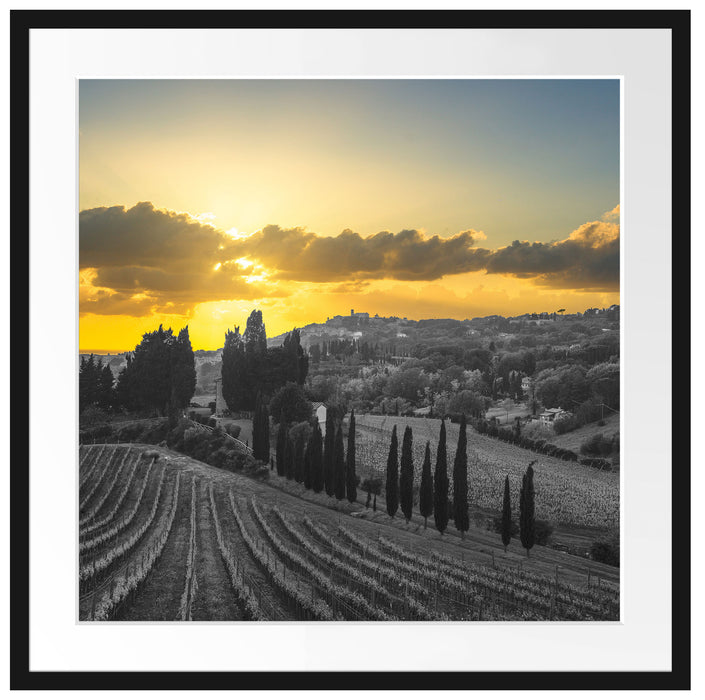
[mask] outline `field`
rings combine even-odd
[[[515,541],[506,554],[496,534],[471,528],[465,541],[429,530],[410,529],[401,518],[391,519],[355,503],[342,505],[321,495],[296,493],[303,487],[273,475],[269,484],[211,467],[164,448],[132,444],[94,444],[80,447],[79,492],[79,620],[550,620],[619,620],[618,569],[536,546],[528,559]]]
[[[478,433],[468,426],[467,437],[469,503],[483,509],[501,511],[505,475],[509,475],[512,504],[518,504],[522,476],[530,462],[535,461],[536,517],[556,524],[605,529],[617,529],[619,522],[619,474],[603,472],[577,464],[541,455]],[[432,469],[434,469],[441,422],[437,419],[388,416],[356,415],[356,448],[359,474],[364,477],[372,472],[383,478],[393,426],[396,425],[400,446],[406,425],[412,427],[415,476],[414,483],[419,484],[426,442],[430,440]],[[452,494],[452,468],[457,444],[459,428],[457,424],[446,422],[448,466]]]
[[[579,454],[581,444],[591,437],[598,433],[602,433],[606,437],[610,437],[620,431],[620,416],[617,414],[608,414],[604,418],[605,426],[600,426],[595,422],[587,424],[577,429],[561,435],[552,435],[549,441],[558,446],[572,450]]]

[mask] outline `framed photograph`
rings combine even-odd
[[[672,276],[672,232],[690,240],[690,15],[688,11],[275,11],[173,11],[12,11],[12,337],[29,332],[29,353],[13,360],[12,406],[28,401],[29,424],[12,408],[12,636],[12,688],[173,689],[340,688],[342,677],[373,689],[684,689],[690,687],[689,460],[672,467],[672,298],[689,299],[688,272]],[[46,415],[47,394],[63,408]]]

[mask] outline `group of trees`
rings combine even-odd
[[[277,390],[288,382],[303,385],[308,372],[308,357],[301,346],[299,329],[295,329],[287,335],[281,347],[267,348],[266,328],[260,310],[253,310],[248,318],[245,332],[241,336],[239,326],[226,332],[222,358],[222,387],[223,397],[230,411],[250,411],[254,409],[258,394],[270,398]]]
[[[102,358],[95,358],[92,353],[88,358],[81,358],[79,370],[79,403],[81,412],[94,405],[103,410],[108,410],[112,408],[115,402],[115,397],[113,388],[114,377],[109,365],[103,363]]]
[[[276,470],[279,475],[303,484],[307,488],[319,493],[325,490],[326,494],[340,501],[346,498],[351,503],[356,502],[358,479],[356,473],[355,442],[355,415],[351,412],[346,453],[342,421],[336,421],[333,411],[329,411],[326,420],[325,439],[317,420],[312,427],[307,423],[289,424],[283,419],[279,424],[276,449]]]
[[[463,537],[469,528],[466,420],[464,414],[461,418],[459,437],[453,468],[453,501],[450,502],[448,492],[449,485],[447,459],[445,422],[441,421],[440,435],[437,453],[435,472],[432,479],[431,474],[430,443],[427,440],[419,493],[419,511],[424,520],[424,527],[427,527],[427,520],[433,513],[436,527],[442,535],[445,531],[452,511],[455,526]],[[385,494],[387,513],[393,518],[400,507],[407,522],[411,519],[413,508],[413,491],[414,469],[412,452],[413,432],[411,426],[406,426],[402,440],[401,463],[399,463],[397,430],[395,425],[391,436],[386,472],[386,485]]]
[[[187,325],[175,336],[171,328],[165,330],[161,324],[156,331],[145,333],[140,344],[136,346],[134,352],[126,356],[127,364],[120,372],[115,389],[115,405],[133,411],[154,411],[161,415],[175,416],[188,405],[194,393],[196,385],[196,375],[194,357]]]
[[[533,466],[535,462],[531,462],[522,478],[522,485],[520,490],[519,513],[519,530],[520,542],[527,552],[527,558],[536,541],[535,494],[533,480]],[[514,530],[511,505],[509,479],[508,474],[505,478],[501,524],[501,537],[505,552],[511,541]]]
[[[456,528],[463,539],[469,528],[469,517],[466,420],[464,414],[461,419],[457,448],[453,468],[453,500],[449,499],[448,486],[446,435],[445,422],[441,421],[440,435],[437,451],[435,473],[431,475],[430,441],[426,443],[419,493],[419,513],[424,519],[424,529],[428,519],[433,514],[436,528],[442,534],[446,531],[451,513]],[[401,463],[398,457],[398,442],[396,426],[393,427],[386,469],[386,484],[385,495],[387,512],[392,518],[400,508],[408,524],[412,516],[414,471],[412,446],[413,434],[410,425],[405,428],[401,451]],[[522,546],[529,552],[535,543],[535,499],[532,462],[523,476],[519,506],[520,510],[519,527]],[[501,528],[502,541],[506,550],[511,540],[513,530],[508,475],[505,480]]]

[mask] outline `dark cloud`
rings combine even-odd
[[[434,236],[427,238],[418,230],[404,230],[396,234],[386,231],[365,238],[348,229],[334,237],[323,237],[301,229],[282,229],[277,226],[268,226],[249,237],[235,242],[228,249],[234,257],[254,258],[266,267],[277,270],[277,278],[287,280],[326,282],[351,280],[392,279],[409,281],[438,279],[444,276],[482,269],[490,252],[474,248],[473,231],[465,231],[449,238]]]
[[[514,241],[511,245],[494,252],[487,262],[486,269],[488,273],[510,274],[520,278],[534,278],[537,285],[561,288],[579,288],[612,291],[619,290],[620,258],[619,225],[607,222],[590,222],[579,227],[567,239],[553,243]]]
[[[287,296],[287,292],[270,284],[246,280],[253,271],[223,257],[224,248],[234,240],[222,231],[193,220],[186,214],[158,210],[150,203],[142,202],[129,209],[122,207],[99,208],[82,211],[79,216],[80,266],[82,270],[93,269],[90,293],[85,286],[80,305],[80,313],[146,315],[152,312],[188,314],[195,304],[211,301],[261,298],[271,296]]]
[[[219,247],[231,240],[229,236],[211,226],[194,221],[186,214],[155,209],[151,202],[142,202],[127,210],[121,206],[97,208],[81,211],[79,215],[80,268],[116,267],[134,265],[175,269],[190,269],[194,264],[202,268],[212,267],[219,259]]]
[[[131,208],[114,207],[85,210],[80,213],[80,268],[93,270],[91,295],[81,297],[81,312],[144,315],[157,309],[163,313],[187,313],[196,304],[209,301],[287,296],[286,290],[275,281],[293,281],[339,283],[339,292],[356,290],[373,280],[434,281],[449,275],[478,271],[533,280],[537,285],[565,289],[615,290],[619,288],[619,224],[614,222],[617,208],[597,222],[585,223],[564,240],[550,243],[515,241],[510,246],[494,250],[476,247],[476,242],[485,238],[483,233],[467,229],[449,238],[427,237],[418,230],[384,231],[365,238],[348,229],[334,237],[323,237],[302,228],[283,229],[273,224],[245,238],[235,239],[215,227],[196,221],[186,214],[155,209],[150,202],[142,202]],[[256,267],[235,262],[244,257]],[[269,278],[257,279],[263,267]]]

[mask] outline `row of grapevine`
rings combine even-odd
[[[140,540],[153,522],[160,502],[165,476],[165,469],[162,468],[155,497],[149,514],[144,522],[128,537],[100,556],[89,563],[81,566],[79,573],[79,579],[81,583],[93,578],[100,573],[104,571],[116,561],[122,557],[134,547]]]
[[[130,511],[125,514],[117,522],[113,523],[103,531],[99,533],[94,533],[92,539],[81,542],[79,546],[79,550],[82,555],[92,550],[116,536],[132,523],[140,507],[146,490],[150,481],[150,477],[154,461],[154,459],[149,465],[146,471],[143,482],[135,503]],[[162,478],[163,480],[164,470],[162,470]]]
[[[251,620],[263,620],[268,619],[261,608],[254,593],[254,586],[247,576],[242,565],[233,555],[226,542],[219,521],[212,482],[209,486],[209,505],[215,528],[217,542],[224,564],[229,575],[233,591],[237,597],[244,612],[245,618]]]
[[[376,581],[370,577],[360,573],[357,569],[337,560],[332,556],[322,551],[309,540],[275,507],[273,512],[287,531],[305,551],[303,557],[300,552],[296,562],[307,576],[311,576],[322,589],[347,606],[355,619],[366,620],[390,621],[398,619],[395,615],[385,609],[392,609],[394,601],[385,589]],[[291,558],[293,550],[287,542],[283,551],[286,558]],[[335,583],[333,574],[335,570],[345,582],[345,585]],[[327,565],[330,573],[327,578],[319,569],[323,565]],[[386,603],[385,608],[380,607],[383,602]],[[368,598],[372,598],[372,603],[368,602]],[[366,595],[362,596],[361,589]],[[257,516],[262,517],[260,512]]]
[[[106,474],[107,474],[114,455],[116,451],[116,446],[113,446],[109,454],[103,461],[102,468],[99,468],[93,480],[93,484],[88,490],[86,494],[81,497],[79,507],[79,512],[83,513],[86,509],[88,504],[95,493],[100,486]]]
[[[99,520],[93,522],[80,529],[79,536],[82,540],[91,535],[95,535],[100,529],[111,524],[117,513],[120,509],[132,486],[140,461],[140,456],[133,463],[129,477],[125,479],[121,490],[117,496],[111,510],[103,517]],[[154,460],[148,464],[147,472],[148,474]]]
[[[87,511],[83,517],[79,519],[79,528],[82,528],[90,524],[94,519],[108,498],[112,493],[118,480],[122,474],[124,467],[131,452],[131,448],[128,447],[124,452],[118,466],[113,469],[113,474],[112,478],[106,485],[102,495]],[[139,453],[135,458],[139,461]]]
[[[313,598],[313,587],[309,585],[309,596],[302,590],[300,578],[292,576],[286,577],[286,567],[283,567],[283,571],[278,571],[274,562],[270,561],[269,550],[265,550],[257,539],[250,534],[247,529],[234,499],[232,492],[230,492],[230,499],[231,509],[241,534],[246,543],[251,554],[265,572],[272,583],[297,609],[306,619],[327,620],[334,620],[333,613],[329,605],[319,598]]]
[[[162,553],[172,528],[177,509],[181,477],[181,471],[177,475],[173,491],[171,506],[160,527],[145,547],[141,558],[135,558],[134,563],[129,563],[107,582],[91,593],[92,598],[90,620],[109,620],[115,613],[119,605],[123,604],[129,595],[135,593],[139,586],[143,583]]]
[[[106,444],[102,444],[99,449],[94,445],[87,447],[81,446],[82,455],[79,464],[79,474],[82,474],[79,483],[79,492],[84,490],[86,484],[93,475],[96,467],[100,462],[102,454],[106,448]]]

